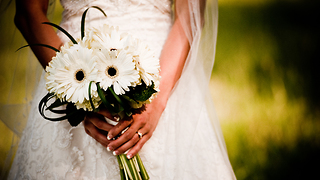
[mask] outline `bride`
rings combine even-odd
[[[160,93],[152,103],[147,105],[146,110],[140,114],[134,115],[130,121],[121,121],[115,126],[106,122],[103,116],[114,119],[106,110],[86,117],[84,121],[76,127],[71,127],[67,121],[53,122],[44,120],[39,113],[37,107],[40,100],[46,93],[44,77],[39,83],[32,103],[26,128],[25,128],[13,163],[10,170],[9,179],[120,179],[117,160],[115,156],[126,152],[128,159],[139,153],[151,179],[235,179],[233,171],[229,162],[223,138],[208,91],[208,84],[210,77],[214,58],[217,24],[217,1],[204,2],[206,0],[177,0],[173,3],[169,0],[60,0],[64,9],[62,21],[60,25],[75,37],[80,37],[80,21],[83,11],[91,6],[98,6],[107,13],[106,19],[98,10],[90,9],[86,23],[86,28],[99,27],[105,24],[119,27],[119,31],[128,32],[148,44],[156,53],[160,60],[161,72]],[[52,27],[41,23],[49,21],[46,17],[49,1],[41,0],[16,0],[17,11],[15,18],[15,23],[29,44],[47,44],[59,49],[69,39],[61,32],[56,33]],[[44,68],[56,53],[52,50],[34,45],[32,50]],[[128,127],[130,128],[120,138],[113,140],[116,135]]]

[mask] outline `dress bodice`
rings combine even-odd
[[[171,0],[95,0],[61,0],[61,3],[64,9],[62,21],[60,25],[75,37],[80,37],[80,23],[82,14],[84,10],[91,6],[97,6],[104,10],[108,17],[105,17],[98,9],[89,9],[86,20],[86,29],[92,27],[98,27],[103,24],[107,24],[113,26],[118,26],[120,31],[127,32],[148,43],[151,48],[159,55],[162,47],[166,38],[165,38],[170,28],[172,20],[171,19]],[[68,41],[67,37],[60,33],[58,34],[64,41]]]
[[[110,5],[109,6],[109,7],[113,7],[119,10],[125,11],[130,8],[130,9],[134,9],[138,7],[138,6],[143,7],[150,9],[150,7],[154,6],[163,12],[170,12],[171,10],[171,0],[105,0],[101,1],[99,2],[103,2]],[[61,3],[64,9],[70,13],[77,13],[78,11],[84,7],[93,3],[98,0],[60,0]]]

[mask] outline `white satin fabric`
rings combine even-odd
[[[204,93],[202,84],[206,84],[206,77],[200,83],[198,77],[205,73],[199,69],[193,69],[190,65],[194,66],[198,65],[189,57],[187,65],[181,78],[171,95],[166,108],[152,137],[144,146],[139,153],[151,180],[158,179],[169,180],[208,179],[212,180],[235,179],[234,175],[227,156],[220,128],[216,123],[212,124],[210,118],[213,110],[208,104],[208,98]],[[73,129],[67,121],[57,122],[51,122],[43,119],[38,112],[37,106],[41,98],[47,93],[44,80],[42,79],[36,91],[27,125],[24,131],[8,179],[120,179],[117,160],[111,153],[85,133],[82,123]],[[65,9],[61,26],[75,37],[80,37],[80,21],[82,13],[87,7],[95,5],[103,9],[109,17],[105,18],[101,12],[95,9],[90,9],[86,23],[86,28],[97,27],[105,23],[119,27],[120,31],[125,31],[129,32],[138,38],[148,43],[159,57],[163,45],[172,24],[171,1],[167,0],[123,0],[119,1],[113,0],[61,0],[62,5]],[[57,33],[65,41],[69,40],[61,33]]]

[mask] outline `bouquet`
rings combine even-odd
[[[159,91],[160,70],[159,59],[155,57],[146,44],[126,33],[120,33],[117,27],[105,25],[100,29],[93,28],[85,32],[85,19],[88,8],[83,14],[81,21],[81,38],[76,40],[67,32],[59,26],[49,22],[43,23],[56,27],[70,38],[70,42],[68,42],[62,46],[60,51],[50,46],[42,44],[33,44],[47,47],[56,51],[56,55],[50,62],[46,68],[46,87],[49,92],[39,103],[39,110],[41,115],[46,119],[53,121],[59,121],[67,119],[72,126],[76,126],[83,120],[87,113],[97,111],[101,108],[107,108],[110,113],[117,116],[121,119],[130,118],[132,114],[141,112],[145,104],[150,103]],[[129,160],[124,154],[117,156],[119,164],[121,179],[149,179],[148,175],[138,154]],[[61,114],[61,117],[49,117],[44,113],[49,110],[55,114]],[[101,11],[106,16],[104,12],[99,7],[91,6]]]

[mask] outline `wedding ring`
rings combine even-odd
[[[137,132],[137,135],[138,133],[140,140],[143,136],[143,134],[141,132]]]

